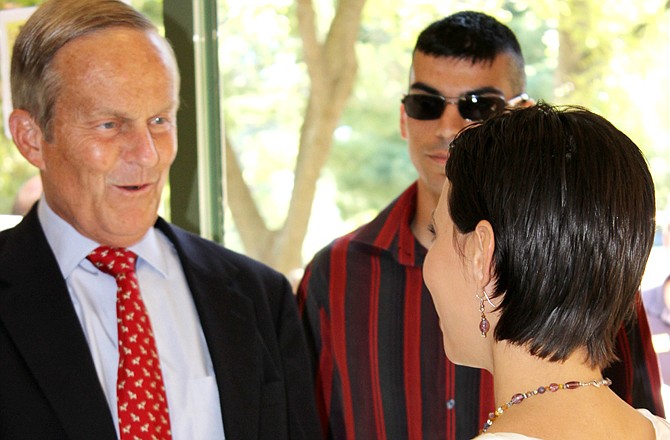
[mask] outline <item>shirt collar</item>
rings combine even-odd
[[[361,242],[390,253],[394,259],[404,266],[421,267],[425,258],[426,250],[413,235],[411,228],[412,219],[416,216],[418,184],[414,182],[395,200],[388,206],[374,219],[369,223],[361,227],[355,234],[353,241]]]
[[[55,256],[63,277],[67,279],[75,268],[80,265],[84,269],[90,271],[98,270],[86,260],[86,256],[100,244],[82,235],[73,227],[59,216],[51,209],[42,195],[38,205],[38,217],[48,242]],[[128,248],[138,255],[138,265],[147,264],[156,270],[163,276],[167,276],[167,266],[166,253],[161,250],[166,248],[164,242],[168,240],[154,228],[150,228],[141,240]]]

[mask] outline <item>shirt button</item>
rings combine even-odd
[[[455,406],[455,400],[453,399],[448,399],[446,403],[446,407],[448,410],[452,410]]]

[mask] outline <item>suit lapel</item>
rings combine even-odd
[[[35,208],[16,229],[7,233],[7,238],[0,254],[0,319],[15,343],[26,364],[59,418],[70,439],[116,439],[114,424],[92,360],[88,346],[62,276],[37,219]]]
[[[226,438],[258,438],[260,404],[260,393],[263,377],[262,364],[262,355],[259,350],[255,320],[254,306],[250,300],[239,292],[238,284],[235,278],[237,269],[219,255],[214,254],[202,241],[194,239],[182,231],[171,226],[159,218],[157,225],[175,245],[185,273],[201,322],[214,368],[218,386]]]

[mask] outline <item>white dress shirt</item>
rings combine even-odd
[[[142,240],[129,248],[138,255],[136,270],[142,296],[153,328],[168,400],[173,440],[222,440],[224,436],[218,390],[211,360],[198,315],[178,257],[172,243],[157,229],[151,228]],[[50,246],[57,260],[88,343],[100,382],[105,393],[118,432],[116,389],[118,361],[116,305],[116,283],[113,277],[100,272],[85,258],[99,244],[79,234],[74,228],[53,212],[42,197],[38,207],[38,216]]]

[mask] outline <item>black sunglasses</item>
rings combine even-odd
[[[474,121],[482,121],[502,112],[508,106],[514,106],[520,103],[528,100],[528,96],[524,93],[517,96],[508,101],[505,100],[503,96],[491,93],[477,94],[471,93],[455,98],[448,98],[440,95],[418,94],[409,94],[404,96],[401,102],[404,104],[405,110],[409,117],[419,120],[432,120],[439,119],[442,115],[448,104],[456,104],[461,117],[467,120]]]

